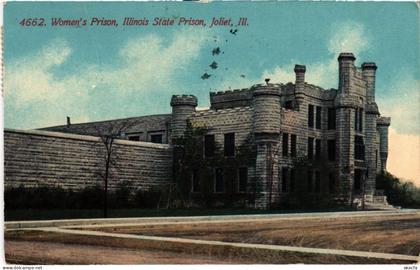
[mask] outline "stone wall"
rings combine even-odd
[[[4,133],[4,147],[5,161],[4,165],[5,175],[5,187],[17,187],[21,185],[26,187],[47,186],[57,186],[77,190],[89,186],[102,185],[103,181],[99,174],[104,172],[105,164],[104,159],[105,147],[98,137],[34,130],[26,131],[6,129]],[[154,186],[161,186],[172,182],[172,148],[168,145],[143,142],[135,142],[123,140],[116,140],[114,145],[116,166],[111,171],[111,175],[109,179],[109,188],[115,188],[118,183],[126,182],[131,189],[148,189]]]

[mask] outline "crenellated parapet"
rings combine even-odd
[[[173,95],[171,99],[170,105],[173,106],[191,106],[196,107],[198,103],[197,100],[197,98],[193,95]]]
[[[230,90],[226,91],[210,92],[210,104],[211,104],[210,108],[214,110],[231,108],[235,107],[250,106],[252,102],[252,90],[249,88],[243,88],[245,89]]]

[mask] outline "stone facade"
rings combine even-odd
[[[306,66],[297,64],[294,69],[296,76],[295,83],[278,84],[272,83],[258,84],[249,88],[230,91],[210,93],[210,108],[203,110],[197,110],[197,97],[190,95],[174,95],[171,101],[172,113],[167,115],[157,115],[92,123],[74,124],[45,128],[44,130],[91,135],[95,135],[93,126],[121,125],[132,121],[131,127],[120,134],[121,139],[173,144],[177,138],[182,138],[189,122],[193,128],[205,127],[206,133],[214,138],[214,144],[222,150],[233,145],[235,149],[249,142],[249,137],[256,148],[255,162],[237,172],[237,192],[243,194],[252,193],[253,199],[247,202],[248,207],[265,208],[286,202],[291,198],[297,181],[304,182],[307,192],[318,194],[333,194],[337,198],[343,198],[350,203],[357,197],[372,198],[375,194],[375,180],[377,173],[386,169],[388,146],[388,128],[390,124],[390,118],[380,116],[375,100],[375,86],[376,64],[371,62],[363,63],[361,67],[355,67],[355,56],[351,53],[341,53],[338,58],[339,79],[337,89],[324,89],[305,82]],[[130,164],[144,168],[155,165],[155,158],[164,173],[158,174],[162,179],[153,178],[158,182],[170,182],[168,168],[163,168],[168,161],[169,145],[156,156],[148,156],[143,160],[132,160]],[[12,149],[19,146],[8,142],[14,142],[18,133],[6,133],[6,181],[11,180],[11,172],[16,173],[17,167],[10,167]],[[297,159],[322,164],[306,171],[307,179],[297,179],[295,166]],[[210,180],[215,182],[215,193],[222,193],[228,179],[223,179],[223,168],[215,168]],[[137,151],[142,145],[123,145],[124,151]],[[138,151],[145,152],[159,151],[151,146]],[[65,141],[54,151],[60,151],[61,147],[67,147]],[[37,151],[34,157],[43,156],[42,152]],[[133,184],[144,185],[135,181],[133,175]],[[79,158],[89,153],[81,152]],[[85,179],[75,185],[83,185]],[[236,153],[231,154],[230,158],[234,159]],[[163,154],[165,161],[160,163]]]
[[[306,67],[302,65],[295,65],[296,83],[278,84],[270,83],[255,85],[250,88],[223,92],[210,93],[210,109],[197,112],[188,107],[192,112],[188,119],[194,126],[205,126],[210,134],[214,134],[219,145],[223,145],[223,134],[235,132],[235,146],[239,147],[250,134],[254,139],[257,147],[256,165],[249,168],[248,178],[257,181],[258,190],[255,194],[254,207],[261,208],[287,201],[294,185],[291,181],[303,181],[290,175],[296,173],[293,169],[296,159],[303,158],[310,160],[317,160],[324,165],[308,172],[307,189],[310,193],[332,193],[338,198],[344,198],[350,203],[361,196],[372,198],[375,193],[375,181],[377,173],[386,169],[387,149],[387,130],[391,119],[380,116],[375,100],[375,75],[377,67],[374,63],[363,63],[360,68],[354,65],[355,57],[350,53],[342,53],[338,58],[339,77],[338,89],[323,89],[305,82]],[[173,100],[180,98],[174,95]],[[177,130],[177,134],[183,134]]]
[[[43,186],[53,186],[76,190],[94,186],[103,186],[103,181],[99,174],[104,172],[105,163],[103,157],[106,149],[98,137],[36,130],[24,131],[6,129],[4,133],[4,145],[5,161],[4,165],[5,175],[5,187],[18,187],[22,185],[28,188]],[[114,189],[119,183],[124,182],[133,191],[139,189],[147,190],[153,187],[163,186],[172,183],[172,148],[168,145],[143,142],[135,142],[124,140],[115,140],[116,165],[112,167],[109,182],[109,188]]]

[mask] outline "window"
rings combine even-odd
[[[215,146],[215,139],[214,135],[205,135],[204,140],[204,156],[207,157],[212,157],[214,156]]]
[[[245,192],[247,191],[248,173],[248,168],[244,167],[245,168],[239,168],[238,175],[238,191],[241,192]]]
[[[308,159],[311,160],[313,159],[313,150],[314,142],[314,138],[310,138],[309,136],[308,141],[308,149],[307,151]]]
[[[288,169],[287,167],[283,167],[282,170],[282,177],[281,181],[282,185],[281,191],[283,192],[287,192],[288,187],[287,182]]]
[[[315,142],[315,152],[316,160],[321,160],[321,141],[320,139],[316,139]]]
[[[197,170],[193,170],[192,175],[192,180],[191,191],[194,192],[199,192],[199,171]]]
[[[307,190],[308,192],[312,192],[312,183],[313,179],[312,178],[312,172],[313,171],[309,170],[307,172]]]
[[[128,139],[131,141],[140,141],[140,135],[137,135],[133,136],[128,136]]]
[[[336,129],[336,112],[335,108],[328,108],[328,130]]]
[[[288,135],[287,133],[283,133],[282,140],[282,155],[284,156],[288,156]]]
[[[329,192],[331,193],[335,193],[335,184],[336,186],[335,181],[336,183],[335,178],[335,172],[330,172],[329,175]]]
[[[336,141],[334,140],[328,140],[328,160],[331,161],[335,161],[336,149]]]
[[[289,109],[293,109],[293,101],[291,100],[287,100],[289,101],[285,101],[284,106],[284,108]]]
[[[308,127],[313,128],[314,126],[314,105],[310,105],[309,103],[308,108]]]
[[[321,180],[320,173],[319,171],[315,171],[315,191],[316,193],[320,193],[321,189]]]
[[[355,125],[354,127],[356,131],[362,132],[363,130],[363,110],[362,108],[358,108],[356,109],[355,110]]]
[[[316,109],[316,129],[321,129],[321,122],[322,112],[322,108],[317,106]]]
[[[226,133],[228,134],[224,134],[224,155],[229,157],[230,156],[234,156],[235,150],[235,133]]]
[[[296,146],[297,136],[295,135],[291,135],[291,155],[292,157],[296,157],[297,153]]]
[[[219,168],[218,167],[215,171],[215,192],[220,193],[224,191],[224,182],[223,173],[223,169]]]
[[[365,158],[365,149],[364,145],[363,138],[362,136],[355,136],[354,149],[354,158],[360,160],[364,160]]]
[[[295,190],[295,171],[296,170],[292,169],[290,171],[290,192],[294,192]]]
[[[151,138],[151,142],[154,143],[162,143],[162,134],[154,134],[149,138]]]

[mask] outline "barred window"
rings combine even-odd
[[[290,153],[292,157],[296,157],[297,153],[296,144],[297,140],[297,136],[295,135],[291,135],[291,153]]]
[[[228,134],[224,134],[224,155],[228,157],[233,156],[234,156],[235,152],[235,133],[226,133]]]
[[[215,146],[215,136],[213,135],[205,135],[204,140],[204,156],[207,157],[212,157],[214,156]]]
[[[311,160],[313,159],[313,152],[314,142],[314,138],[308,137],[308,144],[307,148],[308,147],[307,151],[308,159]]]
[[[328,111],[328,130],[336,129],[336,112],[335,108],[329,108]]]
[[[359,132],[362,132],[363,130],[363,110],[362,108],[358,108],[356,109],[355,110],[355,124],[354,129]]]
[[[321,125],[322,113],[322,108],[317,106],[316,109],[316,129],[321,129]]]
[[[365,158],[365,148],[363,138],[362,136],[355,136],[354,145],[354,158],[360,160],[364,160]]]
[[[288,135],[287,133],[283,133],[282,140],[282,155],[284,156],[288,156]]]
[[[308,127],[313,128],[314,126],[314,105],[309,104],[308,107]]]

